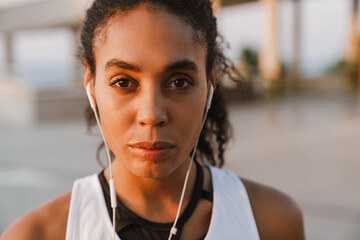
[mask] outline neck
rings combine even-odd
[[[171,222],[174,220],[179,203],[181,194],[184,184],[185,178],[190,162],[190,157],[178,168],[167,176],[159,178],[148,178],[140,177],[132,173],[124,166],[116,160],[112,164],[113,177],[115,182],[115,187],[117,195],[124,205],[139,215],[147,219],[158,222]],[[195,183],[196,175],[196,165],[193,163],[188,181],[181,212],[184,210],[191,197]],[[109,180],[109,172],[106,168],[105,173],[106,180]]]

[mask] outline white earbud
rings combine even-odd
[[[90,103],[92,109],[95,109],[96,105],[95,106],[94,100],[92,96],[90,87],[90,83],[88,83],[86,88],[86,92]]]
[[[211,105],[212,100],[214,91],[214,88],[212,84],[210,82],[210,90],[207,101],[206,106],[206,110],[209,110]]]

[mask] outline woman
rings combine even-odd
[[[105,139],[114,156],[112,164],[101,173],[76,181],[73,190],[21,218],[6,230],[1,239],[113,239],[112,223],[120,239],[196,239],[304,239],[302,216],[300,209],[292,199],[273,189],[245,179],[240,179],[230,172],[206,165],[222,166],[223,162],[224,145],[228,139],[229,128],[217,78],[228,71],[228,65],[218,45],[216,21],[209,0],[96,0],[88,11],[82,32],[82,56],[85,68],[84,84],[96,113]],[[211,101],[211,87],[216,88],[213,101],[206,120],[206,105]],[[116,195],[115,202],[111,202],[111,191],[112,181]],[[90,115],[89,124],[94,124],[94,115]],[[192,152],[196,153],[196,161],[192,162]]]

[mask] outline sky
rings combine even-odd
[[[350,0],[302,0],[302,37],[301,42],[302,46],[301,65],[303,71],[309,75],[319,73],[331,64],[343,57],[345,53],[348,35],[348,27],[350,8]],[[69,74],[63,74],[65,69],[71,72],[75,53],[74,42],[72,33],[66,29],[26,31],[16,32],[14,44],[16,64],[20,70],[22,76],[34,75],[38,78],[46,78],[51,70],[54,79],[68,78]],[[254,2],[231,7],[224,7],[219,14],[219,27],[220,31],[230,45],[230,50],[226,51],[227,55],[234,60],[238,59],[241,51],[245,47],[260,49],[263,29],[263,6],[258,2]],[[293,5],[291,0],[281,0],[278,9],[278,27],[279,51],[282,61],[286,63],[292,60],[292,25]],[[0,33],[0,75],[1,73],[1,64],[4,60],[4,51],[3,40]],[[30,0],[1,0],[2,4],[20,1],[32,1]]]

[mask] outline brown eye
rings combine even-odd
[[[129,86],[130,85],[130,81],[126,79],[122,79],[117,81],[118,86],[123,87],[121,88],[125,88]]]
[[[182,79],[178,79],[180,80],[175,80],[174,83],[175,87],[180,88],[181,88],[185,85],[185,81]]]
[[[169,86],[170,88],[179,89],[185,89],[189,88],[192,84],[189,79],[183,78],[178,78],[180,79],[176,79],[171,82],[170,82]]]
[[[138,85],[135,80],[130,78],[124,77],[118,77],[120,78],[116,78],[112,81],[111,86],[123,91],[131,91],[131,92],[137,89]]]

